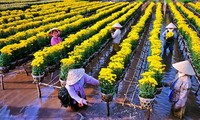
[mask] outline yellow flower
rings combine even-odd
[[[169,37],[170,38],[174,36],[174,33],[171,31],[170,31],[168,33],[167,31],[166,37],[166,41]]]
[[[44,63],[44,61],[43,57],[38,57],[38,58],[33,60],[31,64],[33,67],[38,67]]]

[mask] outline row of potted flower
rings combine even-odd
[[[45,1],[47,0],[43,1],[29,2],[20,2],[22,1],[18,2],[10,3],[8,5],[7,0],[3,0],[5,1],[0,1],[2,3],[7,3],[5,4],[0,4],[0,10],[5,10],[20,9],[25,9],[30,7],[30,5],[40,4],[44,4],[56,2],[62,2],[62,0],[51,0]]]
[[[85,19],[86,20],[89,22],[91,21],[90,18],[93,19],[97,18],[96,19],[97,22],[99,19],[100,18],[104,18],[103,16],[112,14],[112,15],[111,17],[106,18],[106,22],[105,20],[101,20],[104,22],[98,22],[90,27],[86,28],[88,29],[83,29],[78,32],[75,34],[71,34],[62,42],[54,46],[48,47],[44,49],[41,51],[36,52],[34,55],[35,59],[31,62],[33,63],[32,68],[33,74],[37,75],[39,74],[37,70],[36,72],[36,69],[42,69],[44,73],[44,71],[47,66],[55,64],[62,58],[66,57],[67,53],[68,52],[73,49],[75,45],[79,44],[86,39],[90,38],[90,37],[98,32],[103,27],[108,23],[114,19],[125,13],[127,11],[120,12],[122,11],[119,11],[122,8],[129,3],[120,3],[122,4],[117,4],[117,6],[113,7],[113,8],[106,11],[103,11],[93,16],[86,18]],[[44,62],[41,63],[36,65],[34,64],[42,57],[43,60],[44,58]],[[62,32],[63,31],[61,27],[59,28]],[[81,21],[85,22],[84,21],[84,19]],[[118,11],[116,12],[116,13],[113,12]],[[128,8],[130,8],[129,6]]]
[[[17,17],[19,17],[23,20],[12,21],[14,22],[8,22],[6,25],[5,23],[1,25],[0,26],[1,29],[4,29],[10,27],[15,26],[26,23],[33,21],[39,21],[43,20],[49,17],[53,17],[59,14],[62,14],[59,12],[64,12],[68,11],[69,7],[71,9],[75,9],[83,6],[88,4],[81,4],[78,2],[76,2],[80,4],[78,4],[72,3],[74,4],[68,4],[64,3],[64,6],[60,6],[56,4],[50,3],[52,4],[39,5],[35,6],[31,6],[31,8],[24,11],[20,10],[19,12],[19,10],[5,11],[0,12],[0,14],[4,14],[3,15],[1,18],[0,16],[0,21],[6,19],[6,18],[2,17],[5,16],[10,18],[14,18],[17,16],[12,16],[13,14],[11,13],[16,13],[13,15],[20,15]],[[57,9],[51,9],[53,5],[57,7]],[[48,16],[45,18],[44,17],[44,16]],[[33,17],[31,17],[31,16],[35,16]]]
[[[112,2],[111,3],[110,5],[100,9],[96,10],[96,13],[98,13],[105,10],[109,9],[115,6],[116,3]]]
[[[103,8],[107,6],[109,6],[113,3],[109,2],[93,2],[95,3],[91,2],[92,3],[94,3],[92,5],[80,7],[75,9],[71,9],[70,7],[72,13],[73,12],[86,10],[81,14],[84,14],[88,12],[94,12],[95,11],[96,13],[97,7],[96,9],[98,3],[98,10],[102,8],[103,6]]]
[[[21,10],[17,12],[13,12],[16,14],[14,14],[11,12],[16,10],[13,10],[3,11],[2,15],[3,13],[3,15],[0,19],[0,23],[2,23],[6,24],[10,22],[14,22],[20,20],[26,19],[30,19],[34,20],[32,19],[37,16],[35,16],[37,11],[37,15],[45,15],[51,13],[55,13],[61,11],[63,11],[63,9],[61,10],[59,9],[69,6],[69,4],[63,4],[66,5],[61,7],[55,4],[51,3],[53,5],[49,6],[51,5],[46,4],[42,6],[41,7],[38,11],[37,9],[38,7],[36,8],[32,7],[27,9],[24,11]],[[51,8],[51,7],[55,5],[57,8],[59,8],[53,11]],[[5,14],[8,12],[10,14]],[[8,18],[13,18],[11,19]],[[46,8],[48,9],[45,9]],[[8,21],[5,21],[6,20]]]
[[[149,6],[146,9],[144,14],[140,19],[136,25],[132,26],[132,29],[129,33],[127,38],[123,40],[121,44],[120,43],[121,49],[121,50],[116,53],[118,54],[116,54],[110,58],[110,62],[108,64],[107,68],[102,68],[99,74],[98,78],[100,81],[102,92],[106,94],[112,94],[115,90],[116,81],[119,80],[122,73],[130,59],[131,54],[132,52],[136,47],[137,46],[140,34],[144,28],[146,22],[152,13],[152,9],[155,3],[151,2]]]
[[[61,60],[61,65],[60,76],[59,76],[61,80],[65,81],[67,76],[66,76],[69,69],[72,68],[77,65],[83,65],[83,62],[87,59],[94,53],[99,50],[99,49],[103,43],[105,43],[108,38],[110,38],[110,34],[111,24],[118,22],[122,23],[123,26],[128,19],[126,18],[130,18],[142,4],[141,2],[136,4],[131,4],[134,5],[134,8],[129,8],[130,5],[125,8],[122,9],[121,12],[124,11],[125,13],[128,9],[128,12],[123,15],[119,18],[115,20],[109,24],[97,34],[88,39],[81,43],[81,45],[75,47],[74,49],[75,50],[70,53],[69,52],[69,57]],[[114,16],[116,16],[114,13],[111,17],[110,15],[111,19]],[[107,75],[111,75],[108,73],[107,71]],[[115,13],[118,14],[120,13]]]
[[[42,16],[47,14],[59,12],[67,10],[70,6],[71,9],[77,8],[80,8],[81,7],[94,5],[98,3],[100,4],[102,3],[96,2],[77,2],[73,3],[63,2],[59,2],[57,3],[53,3],[37,5],[32,5],[31,8],[26,9],[25,11],[20,10],[19,9],[16,13],[15,10],[13,10],[1,11],[0,14],[3,16],[0,18],[5,19],[19,17],[21,18],[19,19],[27,19],[32,18],[37,16],[33,15],[37,13],[37,15]],[[52,9],[52,6],[54,6],[58,9]],[[7,14],[8,13],[10,14]],[[16,14],[13,14],[14,13]]]
[[[14,35],[10,36],[6,38],[1,38],[0,41],[0,46],[1,48],[6,45],[8,44],[17,43],[21,40],[28,39],[30,37],[35,35],[40,32],[47,31],[53,27],[57,26],[63,23],[63,20],[64,18],[67,19],[73,16],[78,15],[77,13],[69,13],[65,15],[58,15],[61,16],[60,22],[54,17],[52,17],[52,19],[56,20],[57,21],[59,22],[53,23],[49,23],[45,25],[40,26],[36,28],[28,29],[29,30],[19,32]],[[51,22],[51,18],[49,18],[47,18],[49,22],[49,19]],[[13,30],[9,31],[7,32],[13,32],[11,31]],[[66,17],[63,17],[64,16]]]
[[[196,2],[195,4],[191,2],[189,2],[188,5],[194,9],[196,10],[194,11],[198,11],[196,12],[200,13],[200,2]]]
[[[192,60],[193,64],[198,72],[199,74],[200,72],[200,66],[199,62],[200,56],[200,45],[199,43],[200,39],[197,34],[197,32],[191,29],[186,22],[186,21],[176,8],[174,4],[170,3],[169,5],[172,12],[177,23],[178,28],[181,33],[187,42],[187,43],[189,50],[191,53]]]
[[[158,38],[160,37],[159,35],[161,30],[163,17],[162,10],[162,4],[159,2],[158,1],[155,15],[156,17],[153,23],[153,28],[151,32],[150,33],[149,41],[150,43],[150,53],[147,58],[147,61],[148,65],[147,69],[143,74],[142,72],[142,77],[138,82],[140,83],[138,84],[140,97],[145,98],[154,98],[157,92],[156,88],[158,88],[162,87],[161,81],[164,70],[164,65],[161,60],[162,60],[161,56],[162,50],[162,43],[160,39]],[[159,93],[161,91],[160,89]],[[150,105],[149,107],[151,107]]]
[[[27,56],[28,54],[40,49],[49,43],[48,39],[49,39],[48,33],[42,32],[36,35],[31,37],[26,40],[22,40],[18,43],[16,43],[9,45],[4,46],[0,51],[1,51],[0,58],[0,66],[8,66],[11,64],[9,63],[19,59]],[[69,19],[67,19],[61,22],[62,23],[61,26],[64,24],[70,24],[72,22],[81,18],[83,18],[83,16],[79,15],[77,16],[75,16]],[[56,25],[52,24],[51,23],[51,28]]]
[[[1,34],[0,38],[1,36],[3,37],[8,41],[16,41],[22,39],[22,35],[21,37],[18,37],[20,33],[19,31],[26,32],[27,32],[23,38],[27,38],[27,35],[28,37],[30,33],[29,32],[34,30],[39,32],[42,31],[45,31],[41,29],[41,25],[44,26],[46,25],[44,24],[47,24],[51,22],[55,22],[65,19],[69,17],[71,17],[75,15],[81,14],[83,15],[85,14],[85,10],[83,9],[84,10],[79,10],[75,12],[71,12],[66,14],[65,11],[60,11],[62,12],[47,15],[42,17],[42,19],[38,21],[35,19],[36,21],[26,23],[22,25],[17,25],[17,26],[15,25],[11,27],[4,29],[0,29],[1,33]],[[98,5],[94,6],[91,6],[87,8],[91,11],[87,11],[89,12],[93,12],[100,8],[102,8],[102,7],[107,5],[107,3],[103,3],[105,4],[100,4],[97,6]],[[14,34],[16,35],[12,36],[10,35],[12,35]],[[32,30],[29,28],[33,28]],[[34,34],[33,32],[30,34]],[[23,31],[26,30],[28,31]],[[14,33],[18,33],[16,34]],[[4,40],[3,38],[2,40]],[[38,30],[41,30],[39,31]],[[7,37],[8,36],[10,37]],[[8,38],[5,38],[6,37]]]
[[[198,16],[197,16],[192,12],[185,7],[184,8],[184,4],[183,6],[180,2],[176,2],[176,4],[181,11],[182,11],[184,15],[186,15],[189,20],[193,23],[194,26],[195,24],[195,28],[196,27],[199,32],[200,30],[200,21],[199,23],[200,19]]]
[[[0,65],[4,66],[8,66],[10,63],[11,62],[17,59],[24,57],[24,55],[28,55],[24,52],[27,52],[28,49],[28,53],[32,53],[32,52],[37,50],[46,45],[47,45],[48,41],[47,42],[48,36],[46,33],[43,32],[39,33],[37,34],[37,35],[27,39],[27,40],[20,41],[20,43],[19,44],[15,44],[6,46],[5,47],[1,49],[1,54],[0,58],[2,59]],[[82,27],[86,25],[86,23],[90,24],[93,21],[98,21],[101,17],[112,13],[114,9],[118,9],[120,7],[115,7],[117,8],[114,8],[108,12],[107,13],[100,13],[90,17],[92,18],[87,18],[79,19],[83,17],[81,16],[76,16],[71,19],[67,19],[66,21],[62,22],[61,27],[57,27],[61,29],[59,30],[66,31],[65,29],[69,29],[68,32],[70,32],[69,30],[78,30]],[[47,62],[52,63],[53,60],[54,62],[54,59],[47,60],[49,61]],[[71,21],[74,21],[77,20],[79,21],[71,23]],[[77,28],[73,27],[74,24],[75,26],[76,24]],[[51,27],[55,26],[54,24],[50,24],[52,25]],[[55,52],[50,49],[48,49],[52,52]],[[70,29],[73,28],[75,29]],[[63,33],[65,33],[64,31]],[[59,54],[58,56],[60,56]],[[121,6],[122,8],[122,5]]]
[[[16,14],[24,12],[21,10],[6,10],[4,11],[0,11],[0,17],[5,16],[13,15]]]
[[[37,27],[39,28],[32,29],[26,30],[28,31],[19,32],[16,34],[5,39],[1,39],[0,42],[0,48],[1,48],[6,45],[9,44],[15,43],[22,39],[26,39],[31,36],[36,35],[38,32],[43,31],[47,31],[53,27],[58,26],[60,26],[62,24],[62,26],[61,30],[64,30],[61,32],[65,35],[69,32],[73,32],[79,29],[79,28],[87,25],[90,24],[98,18],[95,17],[99,17],[99,20],[102,16],[106,16],[108,14],[104,14],[100,13],[102,14],[97,14],[92,17],[81,19],[76,22],[72,24],[68,24],[64,23],[63,25],[61,22],[53,23],[48,24],[43,26]],[[79,13],[69,13],[63,16],[69,16],[67,17],[73,16],[80,13],[82,11],[77,12]],[[54,19],[58,19],[56,18],[54,17]],[[47,18],[50,19],[51,21],[51,18]],[[96,8],[98,8],[97,5]],[[44,19],[43,21],[45,21]],[[72,28],[74,29],[71,29]]]
[[[19,34],[20,31],[25,32],[26,32],[26,30],[34,29],[42,25],[48,24],[48,23],[52,22],[56,22],[67,18],[68,17],[74,16],[70,14],[70,16],[65,14],[65,13],[63,10],[62,12],[51,14],[49,15],[36,17],[36,19],[34,20],[29,21],[28,19],[27,22],[24,18],[23,22],[24,20],[23,24],[17,25],[13,21],[13,26],[7,27],[9,28],[4,28],[0,29],[1,33],[2,33],[0,37],[4,39],[8,39],[9,40],[14,37],[11,35],[17,34],[15,35],[16,37],[18,33]],[[22,38],[18,38],[16,39],[20,39]]]

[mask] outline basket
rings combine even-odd
[[[139,96],[140,104],[143,110],[144,109],[152,109],[154,100],[156,98],[143,98]]]
[[[101,99],[106,102],[111,102],[113,99],[113,94],[107,94],[101,93]]]
[[[66,81],[59,79],[61,86],[61,87],[65,87],[66,83]]]
[[[31,74],[33,78],[33,82],[36,83],[42,82],[44,78],[44,74],[36,76],[32,74]]]

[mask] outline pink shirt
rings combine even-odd
[[[79,103],[80,103],[82,97],[83,98],[85,99],[86,98],[84,90],[84,85],[85,83],[93,85],[99,85],[99,81],[96,79],[86,74],[84,74],[82,78],[76,83],[73,85],[67,85],[65,86],[67,89],[71,97]],[[79,98],[78,93],[80,93],[80,97]]]
[[[57,37],[52,37],[51,40],[51,46],[55,45],[63,41],[62,40],[60,37],[55,38]]]

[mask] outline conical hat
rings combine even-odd
[[[82,68],[78,68],[80,69],[70,69],[68,72],[68,74],[66,84],[68,85],[72,85],[78,82],[85,73],[85,70]]]
[[[173,23],[172,23],[169,24],[165,27],[168,28],[174,28],[172,29],[177,28]]]
[[[185,74],[190,75],[195,75],[195,72],[193,68],[188,60],[184,60],[186,61],[183,61],[172,64],[173,67],[179,71]]]
[[[53,28],[49,31],[49,35],[52,34],[53,31],[61,32],[60,31],[58,28]]]
[[[118,23],[116,23],[111,27],[116,27],[121,28],[123,27],[117,22]]]

